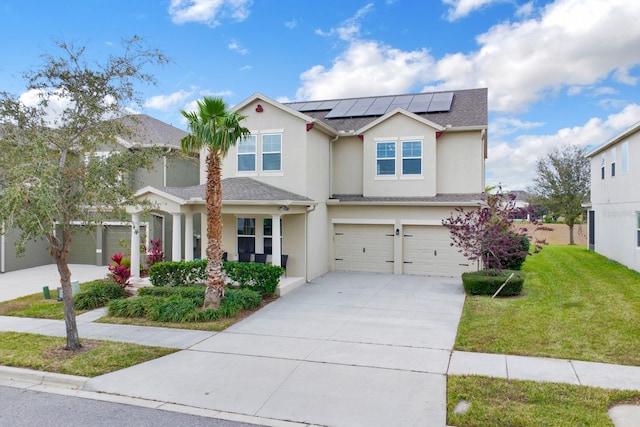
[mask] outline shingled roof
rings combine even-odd
[[[149,116],[145,114],[137,114],[123,117],[121,120],[128,128],[132,130],[133,134],[126,138],[121,138],[121,141],[130,146],[162,146],[180,148],[182,139],[189,133]]]
[[[487,104],[488,90],[484,88],[450,91],[454,93],[450,111],[440,112],[415,113],[419,116],[445,127],[486,127],[488,121]],[[326,124],[337,131],[345,131],[358,130],[382,116],[370,116],[326,118],[329,109],[312,111],[303,111],[302,113]],[[361,98],[344,98],[339,100],[360,100],[374,97],[363,97]],[[283,105],[294,107],[301,102],[283,103]],[[338,101],[337,99],[329,100],[317,100],[320,101]],[[433,94],[446,92],[428,92]]]
[[[246,177],[241,177],[237,178],[227,178],[222,180],[223,194],[223,202],[244,201],[286,201],[308,203],[314,203],[311,199],[301,195],[281,189],[277,187]],[[181,187],[158,187],[157,190],[177,197],[186,201],[192,199],[205,201],[205,185],[197,185],[199,186]]]

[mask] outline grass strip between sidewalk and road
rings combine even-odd
[[[127,343],[81,339],[82,348],[75,351],[63,350],[67,339],[60,337],[52,337],[35,334],[8,332],[0,332],[0,365],[89,377],[93,377],[122,369],[176,352],[179,350],[159,347],[150,347]]]
[[[447,424],[459,427],[512,426],[546,426],[563,427],[586,426],[604,426],[613,424],[606,411],[615,404],[640,404],[640,391],[620,391],[573,385],[512,380],[474,376],[448,376],[448,388]],[[470,402],[471,406],[467,412],[460,414],[452,413],[460,401]]]
[[[576,246],[545,246],[539,254],[528,256],[523,268],[527,275],[522,296],[492,299],[486,296],[467,296],[454,349],[464,351],[519,355],[567,359],[640,366],[640,274],[585,248]]]

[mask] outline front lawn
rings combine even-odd
[[[547,246],[539,253],[528,257],[523,267],[527,274],[522,296],[517,297],[492,299],[485,296],[467,296],[458,332],[455,349],[464,351],[509,354],[580,360],[629,365],[640,365],[640,280],[640,274],[582,247],[574,246]]]
[[[607,411],[612,405],[624,403],[640,404],[640,391],[619,391],[573,385],[510,380],[477,376],[448,376],[448,395],[447,424],[463,427],[508,426],[552,426],[556,427],[593,426],[602,426],[613,425]],[[471,402],[471,407],[465,414],[453,414],[454,407],[461,401]]]

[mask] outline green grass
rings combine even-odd
[[[51,299],[45,299],[42,293],[35,294],[22,297],[9,301],[0,302],[0,315],[10,316],[40,318],[61,320],[64,319],[63,305],[62,301],[57,301],[57,291],[51,290]],[[83,311],[76,311],[76,314],[81,314]]]
[[[92,340],[81,340],[82,348],[77,351],[68,351],[63,349],[66,344],[66,338],[44,336],[35,334],[7,332],[0,332],[0,365],[33,369],[37,370],[90,377],[96,376],[115,371],[176,352],[178,350],[158,347],[148,347],[134,344]]]
[[[614,426],[606,411],[613,405],[623,403],[640,403],[640,392],[608,390],[574,385],[509,380],[476,376],[448,376],[448,393],[447,424],[460,427],[487,426],[552,426],[556,427],[593,426]],[[453,410],[460,401],[466,401],[472,403],[469,411],[463,414],[453,414]]]
[[[584,248],[575,246],[547,246],[539,253],[527,258],[523,268],[527,274],[522,297],[495,299],[483,296],[467,296],[455,346],[455,350],[548,357],[640,366],[640,274]]]

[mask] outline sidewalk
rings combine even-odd
[[[21,386],[100,399],[116,399],[121,402],[271,426],[337,425],[444,425],[446,421],[446,376],[471,374],[504,378],[565,383],[606,388],[640,390],[640,368],[578,361],[451,351],[464,298],[461,285],[437,279],[426,288],[423,279],[374,275],[351,276],[333,274],[295,290],[246,319],[220,333],[162,328],[93,323],[105,313],[100,309],[77,316],[80,337],[176,348],[182,351],[129,368],[90,379],[0,367],[0,385]],[[0,316],[0,330],[65,336],[64,321]],[[640,419],[640,407],[631,407],[620,416],[633,420]]]

